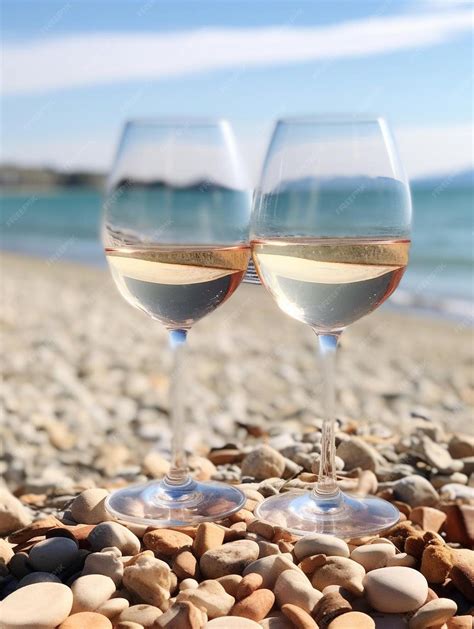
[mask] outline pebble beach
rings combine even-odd
[[[384,308],[355,324],[343,334],[338,360],[337,468],[340,488],[361,495],[378,495],[394,503],[401,510],[400,522],[382,535],[344,540],[321,533],[302,538],[257,519],[253,511],[264,498],[291,489],[313,488],[320,454],[322,382],[314,333],[281,313],[261,287],[241,286],[229,302],[190,331],[186,363],[187,447],[191,472],[201,480],[222,480],[239,486],[248,498],[244,508],[226,520],[178,530],[126,526],[110,519],[103,505],[108,492],[129,483],[162,477],[167,471],[170,437],[168,394],[171,359],[165,330],[122,300],[106,270],[61,261],[1,253],[2,412],[0,470],[0,628],[63,629],[221,628],[316,629],[471,629],[474,606],[474,388],[471,322],[431,319],[417,313]]]

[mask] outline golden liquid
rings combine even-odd
[[[256,268],[262,282],[274,297],[281,309],[291,316],[312,326],[315,330],[325,332],[340,330],[373,310],[386,300],[399,284],[407,264],[410,240],[329,239],[279,239],[252,241],[252,252]]]
[[[251,250],[247,245],[229,246],[190,246],[106,249],[106,255],[114,280],[125,299],[154,318],[159,320],[168,328],[188,328],[196,321],[215,309],[235,291],[246,271]]]

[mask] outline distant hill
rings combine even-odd
[[[465,188],[474,187],[474,169],[467,169],[467,170],[435,176],[416,179],[412,180],[411,183],[412,187],[421,188],[428,187],[432,188],[438,186],[455,186]]]
[[[105,180],[105,174],[85,171],[67,172],[62,172],[48,168],[26,168],[8,164],[0,165],[0,187],[9,188],[35,188],[74,187],[86,187],[99,189],[103,187]]]

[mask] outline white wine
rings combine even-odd
[[[127,301],[153,318],[159,320],[169,329],[188,329],[198,320],[215,309],[222,303],[236,290],[246,271],[250,255],[250,249],[248,245],[226,246],[187,246],[152,246],[140,248],[127,247],[106,249],[106,256],[114,279],[121,293]]]
[[[272,295],[282,310],[294,318],[307,323],[318,332],[338,331],[375,309],[389,297],[399,284],[407,264],[410,240],[388,240],[345,238],[300,239],[296,238],[276,238],[252,241],[252,254],[260,279]]]

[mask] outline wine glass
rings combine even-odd
[[[252,255],[261,281],[283,311],[310,326],[318,337],[323,376],[325,417],[323,422],[319,476],[315,488],[310,492],[290,492],[270,497],[258,506],[257,515],[265,520],[288,528],[297,534],[326,533],[348,538],[369,535],[387,528],[399,520],[399,512],[391,503],[375,497],[362,498],[341,493],[336,482],[334,422],[335,418],[335,359],[338,340],[346,327],[382,304],[398,286],[407,264],[410,243],[411,203],[409,188],[386,122],[381,118],[343,116],[284,119],[277,122],[266,157],[260,182],[255,194],[251,230]]]
[[[241,490],[223,483],[195,481],[188,473],[184,445],[184,400],[185,392],[183,358],[187,333],[195,322],[212,312],[232,295],[244,276],[250,256],[248,237],[251,203],[250,193],[230,125],[225,120],[133,120],[125,126],[108,183],[103,214],[102,236],[109,268],[119,290],[125,300],[165,326],[168,331],[174,363],[170,389],[170,410],[172,430],[172,453],[170,470],[163,480],[127,487],[111,493],[106,502],[107,509],[119,519],[137,523],[168,526],[179,526],[220,519],[240,509],[246,500]]]

